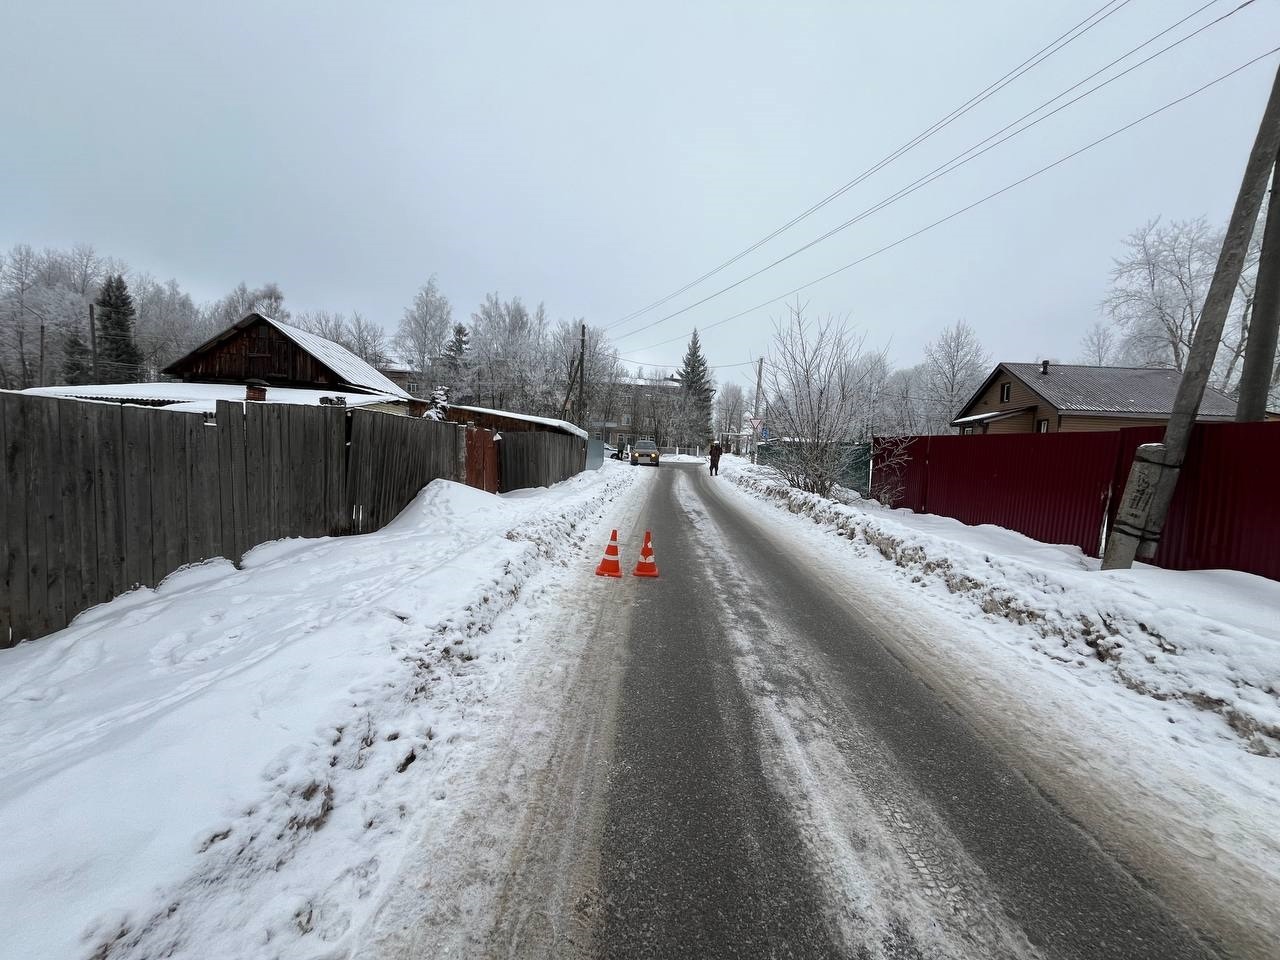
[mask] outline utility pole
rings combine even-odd
[[[763,364],[764,360],[763,355],[758,361],[756,390],[753,403],[752,458],[753,464],[757,462],[758,434],[760,429],[758,425],[762,387]]]
[[[1258,269],[1253,307],[1240,383],[1236,422],[1255,422],[1264,420],[1267,401],[1275,366],[1277,337],[1280,332],[1280,201],[1276,198],[1280,189],[1280,154],[1277,154],[1273,167],[1271,185]]]
[[[95,382],[101,382],[98,366],[98,357],[96,345],[96,336],[95,305],[91,302],[89,305],[89,338],[93,373]]]
[[[585,429],[589,429],[585,421],[586,420],[584,394],[585,368],[586,324],[582,321],[580,329],[580,345],[578,379],[578,413],[579,425]]]
[[[1135,557],[1148,560],[1154,557],[1185,456],[1188,442],[1211,370],[1251,237],[1266,190],[1268,177],[1280,148],[1280,73],[1278,69],[1239,191],[1169,419],[1163,443],[1141,445],[1137,450],[1102,561],[1102,569],[1129,569]]]

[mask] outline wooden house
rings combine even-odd
[[[407,402],[413,397],[365,361],[337,343],[257,313],[250,313],[240,321],[215,335],[190,353],[165,367],[162,373],[182,380],[209,383],[246,383],[251,380],[260,380],[271,386],[343,391],[386,395]]]
[[[999,363],[950,424],[964,434],[993,434],[1109,431],[1128,427],[1162,425],[1167,422],[1182,373],[1173,369],[1108,367],[1054,364],[1044,361],[1037,363]],[[1204,421],[1232,421],[1235,414],[1235,401],[1211,387],[1205,391],[1198,419]]]

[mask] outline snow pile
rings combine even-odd
[[[1017,533],[993,526],[968,527],[953,519],[884,508],[873,501],[836,502],[790,488],[771,469],[726,456],[720,470],[742,490],[819,524],[831,535],[845,539],[853,556],[891,563],[902,580],[929,592],[934,600],[963,616],[1009,621],[1021,629],[992,634],[992,640],[1023,645],[1073,670],[1102,668],[1116,680],[1144,697],[1205,711],[1221,719],[1221,733],[1254,754],[1280,757],[1280,583],[1233,571],[1168,571],[1140,564],[1131,571],[1099,571],[1099,562],[1074,547],[1042,544]]]
[[[616,465],[546,489],[500,498],[445,481],[434,481],[387,529],[363,536],[274,542],[251,550],[239,571],[224,560],[197,565],[83,614],[66,630],[0,654],[0,903],[0,954],[8,960],[84,956],[107,960],[163,956],[313,957],[346,955],[433,803],[447,803],[437,776],[443,764],[464,763],[496,701],[507,695],[537,639],[528,622],[557,566],[590,562],[580,541],[609,503],[637,480],[635,472]]]

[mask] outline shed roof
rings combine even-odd
[[[234,333],[260,322],[264,322],[272,326],[330,370],[343,385],[362,390],[388,395],[401,400],[413,400],[410,395],[364,360],[339,344],[254,311],[228,328],[220,332],[166,368],[166,373],[181,365],[189,358],[203,352]]]
[[[562,420],[500,410],[469,406],[450,404],[449,411],[460,411],[513,419],[537,424],[577,436],[583,439],[588,439],[587,432],[573,424]]]
[[[1087,366],[1083,365],[1049,364],[1047,373],[1042,373],[1040,363],[1002,363],[995,368],[960,412],[965,414],[1003,370],[1016,377],[1059,412],[1105,416],[1169,416],[1181,377],[1180,371],[1163,368]],[[1235,413],[1236,403],[1217,389],[1206,388],[1200,409],[1200,417],[1232,418]]]

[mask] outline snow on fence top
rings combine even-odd
[[[512,419],[537,424],[577,436],[584,440],[589,439],[586,431],[566,421],[501,410],[469,406],[450,404],[448,408],[452,411],[459,411]]]
[[[214,412],[217,400],[246,401],[246,388],[242,384],[185,382],[146,382],[91,385],[36,387],[21,391],[26,394],[70,399],[127,402],[132,401],[148,405],[162,405],[168,408],[179,407],[187,412]],[[267,388],[265,402],[306,405],[320,405],[321,397],[341,397],[349,407],[402,402],[400,397],[382,394],[340,392],[271,386]]]

